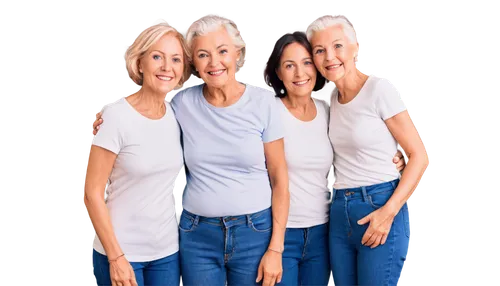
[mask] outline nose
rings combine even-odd
[[[214,67],[216,67],[220,61],[220,58],[218,54],[216,53],[212,54],[209,58],[209,66]]]
[[[168,61],[168,59],[164,59],[162,63],[162,70],[165,71],[170,71],[172,67],[171,68],[171,64]]]
[[[297,66],[297,67],[295,71],[295,76],[298,78],[302,77],[302,76],[304,73],[304,67],[300,64],[298,65]]]
[[[334,50],[335,49],[333,49],[329,47],[325,51],[326,55],[326,59],[327,61],[331,61],[335,59],[336,58],[336,54]]]

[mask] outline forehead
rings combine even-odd
[[[156,50],[160,51],[166,54],[182,54],[183,51],[180,43],[176,36],[170,33],[169,33],[165,35],[164,35],[150,47],[149,51]]]
[[[293,59],[297,59],[301,60],[308,57],[311,57],[310,53],[307,50],[304,46],[296,42],[295,42],[286,46],[283,51],[281,58],[281,61],[284,61]]]

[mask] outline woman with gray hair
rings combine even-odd
[[[181,268],[183,285],[255,285],[263,279],[263,285],[273,285],[281,281],[285,231],[289,205],[288,180],[283,141],[284,134],[273,92],[238,82],[234,75],[243,66],[245,55],[245,44],[234,22],[218,16],[208,15],[194,22],[189,29],[186,36],[191,55],[192,74],[203,79],[204,84],[185,89],[177,94],[171,102],[181,127],[187,180],[183,198],[184,210],[179,221]]]
[[[329,135],[335,154],[333,162],[336,180],[334,186],[330,211],[330,222],[329,237],[330,259],[335,285],[396,285],[406,257],[410,235],[408,209],[406,202],[417,186],[428,164],[428,158],[423,144],[395,87],[387,80],[361,73],[356,66],[359,45],[352,24],[343,16],[324,16],[313,22],[308,28],[306,33],[313,49],[313,60],[320,73],[327,79],[335,83],[336,87],[332,94],[330,110]],[[392,159],[399,143],[408,156],[408,162],[402,177],[393,166]]]

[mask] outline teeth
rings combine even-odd
[[[327,69],[332,69],[337,68],[341,66],[341,64],[337,64],[337,65],[328,66]]]
[[[219,71],[211,72],[207,72],[211,75],[217,75],[221,74],[224,70],[217,70]]]
[[[306,80],[305,81],[297,82],[293,82],[297,85],[302,85],[308,82],[310,80]]]
[[[167,81],[173,80],[172,79],[172,77],[164,76],[157,76],[160,80]]]

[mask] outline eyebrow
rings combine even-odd
[[[317,47],[322,47],[322,45],[316,45],[312,48],[315,49]],[[337,39],[331,42],[334,43],[343,39]]]
[[[152,52],[151,50],[151,53],[156,51],[157,52],[161,53],[161,54],[165,55],[166,54],[161,51],[157,50],[153,50]],[[174,54],[171,56],[180,56],[180,54]]]
[[[291,62],[294,63],[294,61],[292,60],[285,60],[283,63],[283,64],[287,62]],[[311,57],[306,57],[301,60],[303,61],[308,59],[311,60]]]
[[[228,46],[225,44],[221,44],[223,45],[219,45],[216,49],[217,50],[224,46]],[[199,49],[198,52],[203,52],[208,53],[208,51],[203,49]]]

